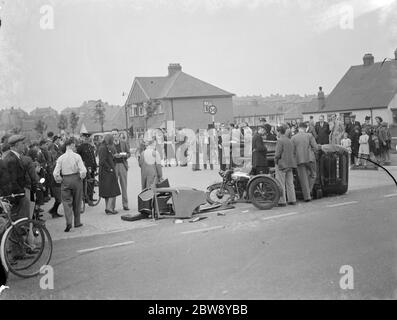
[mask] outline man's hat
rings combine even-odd
[[[59,139],[61,138],[57,135],[55,135],[54,137],[53,135],[52,142],[54,142],[58,139]]]
[[[8,143],[11,147],[12,146],[21,141],[24,141],[25,139],[26,138],[22,135],[13,135],[8,139]]]
[[[369,116],[367,116],[366,115],[365,120],[370,120],[372,118]]]

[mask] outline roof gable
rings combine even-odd
[[[127,102],[134,104],[150,99],[185,98],[192,97],[215,96],[233,96],[233,94],[189,75],[181,71],[179,71],[170,76],[162,77],[136,77]]]
[[[195,97],[210,96],[232,96],[233,94],[196,78],[187,74],[183,72],[179,72],[175,78],[167,93],[164,97],[171,98]]]
[[[372,108],[387,107],[390,103],[397,92],[397,61],[393,60],[382,63],[375,63],[369,66],[360,65],[351,67],[326,99],[325,107],[322,112],[333,111]]]

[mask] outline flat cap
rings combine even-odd
[[[24,139],[26,138],[22,135],[12,135],[8,140],[8,144],[11,146],[15,145],[18,142],[26,140]]]

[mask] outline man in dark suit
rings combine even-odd
[[[306,124],[302,123],[299,126],[299,132],[291,138],[292,143],[294,148],[294,156],[296,160],[297,166],[297,171],[299,180],[304,198],[305,201],[307,202],[311,201],[311,193],[316,179],[316,175],[315,162],[316,161],[315,152],[318,148],[318,146],[312,134],[306,132]]]
[[[315,132],[317,136],[316,140],[318,145],[319,144],[322,145],[329,144],[329,140],[330,130],[329,125],[328,123],[324,121],[324,117],[322,114],[319,118],[319,122],[316,123],[315,128]]]
[[[351,121],[353,128],[356,127],[358,127],[360,133],[361,131],[361,125],[359,121],[356,121],[356,115],[352,114],[354,115],[351,115]]]
[[[264,144],[262,136],[263,136],[266,130],[265,126],[263,125],[259,125],[257,133],[255,133],[252,139],[252,173],[253,175],[257,175],[263,173],[268,174],[267,157],[266,159],[267,153],[267,149],[265,145]]]
[[[32,183],[27,169],[24,164],[23,154],[25,150],[25,137],[21,135],[13,135],[7,140],[10,147],[10,152],[7,153],[3,160],[9,174],[11,193],[16,194],[25,194],[25,196],[18,197],[12,209],[13,218],[18,219],[28,217],[30,216],[30,203],[28,196],[30,197],[30,190]]]
[[[87,175],[83,182],[84,182],[84,187],[87,191],[87,194],[82,196],[87,196],[87,199],[85,199],[89,206],[93,206],[94,198],[93,200],[94,192],[94,186],[92,182],[88,182],[88,179],[93,180],[94,177],[97,170],[97,165],[95,155],[95,148],[90,141],[91,134],[87,133],[81,133],[83,141],[77,148],[77,152],[81,157],[87,170]]]

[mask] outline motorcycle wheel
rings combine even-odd
[[[271,209],[275,206],[277,206],[280,198],[280,189],[275,180],[265,177],[261,177],[253,181],[250,186],[248,192],[249,198],[252,204],[257,208],[261,210],[267,210]]]
[[[223,195],[221,196],[217,193],[219,192],[222,185],[222,183],[217,183],[212,185],[207,188],[206,197],[208,203],[211,204],[220,203],[222,204],[227,203],[234,200],[235,196],[235,193],[232,187],[228,186],[223,190]]]

